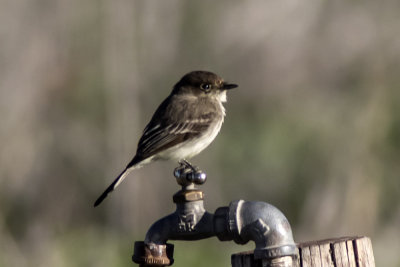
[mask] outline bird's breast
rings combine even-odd
[[[220,120],[216,121],[209,126],[208,129],[199,135],[193,138],[181,143],[162,152],[158,154],[157,158],[166,159],[171,159],[177,161],[183,159],[190,159],[198,154],[207,147],[208,147],[218,134],[221,128],[223,122],[223,118]]]

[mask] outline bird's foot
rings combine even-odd
[[[195,172],[199,171],[199,168],[198,167],[193,165],[188,161],[184,159],[183,159],[179,161],[180,167],[185,167],[185,169],[189,169],[190,171]]]
[[[206,179],[206,173],[202,172],[198,167],[193,165],[189,162],[188,161],[183,159],[179,161],[180,166],[175,169],[174,171],[174,175],[177,179],[178,183],[182,185],[187,185],[192,183],[197,184],[201,184],[205,183]]]

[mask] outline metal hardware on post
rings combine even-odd
[[[132,256],[132,260],[137,263],[140,263],[140,266],[167,266],[172,265],[174,261],[173,258],[173,252],[174,246],[171,244],[159,244],[161,245],[153,244],[146,244],[142,241],[140,242],[135,242],[135,246],[134,248],[135,254]]]
[[[222,241],[233,241],[239,244],[244,244],[251,240],[255,242],[254,257],[263,261],[289,256],[295,258],[297,254],[297,249],[293,239],[291,228],[287,219],[276,207],[264,202],[256,202],[240,200],[232,201],[228,207],[219,207],[214,214],[207,212],[204,207],[204,193],[194,186],[206,183],[206,174],[186,161],[182,161],[173,172],[178,184],[183,188],[172,196],[177,208],[175,212],[155,222],[147,232],[144,242],[135,242],[133,261],[141,266],[168,266],[173,264],[173,245],[166,242],[170,240],[197,240],[216,236]]]

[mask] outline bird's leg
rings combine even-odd
[[[198,167],[191,164],[191,163],[184,159],[183,159],[179,161],[179,163],[181,166],[185,166],[185,168],[187,168],[191,170],[191,171],[195,173],[195,172],[199,171],[199,168]]]
[[[178,183],[179,184],[183,186],[194,185],[191,183],[197,184],[201,184],[205,183],[206,179],[206,174],[200,170],[197,166],[192,165],[191,163],[184,159],[183,159],[179,161],[180,166],[175,169],[174,171],[174,175],[177,179]]]

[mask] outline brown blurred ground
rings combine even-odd
[[[207,198],[207,207],[211,212],[235,199],[266,201],[279,207],[291,221],[296,241],[302,241],[347,235],[366,235],[372,238],[377,266],[400,266],[400,81],[400,3],[394,0],[376,1],[152,1],[3,0],[0,14],[0,266],[134,266],[130,261],[134,240],[142,240],[151,223],[175,209],[170,197],[178,188],[171,174],[176,164],[172,162],[157,163],[133,173],[100,208],[92,209],[93,202],[132,157],[142,130],[156,108],[179,78],[188,71],[200,69],[213,71],[241,86],[229,95],[226,123],[213,145],[192,161],[207,171],[209,179],[203,188]],[[229,266],[230,253],[251,249],[214,239],[188,244],[176,241],[175,266]]]

